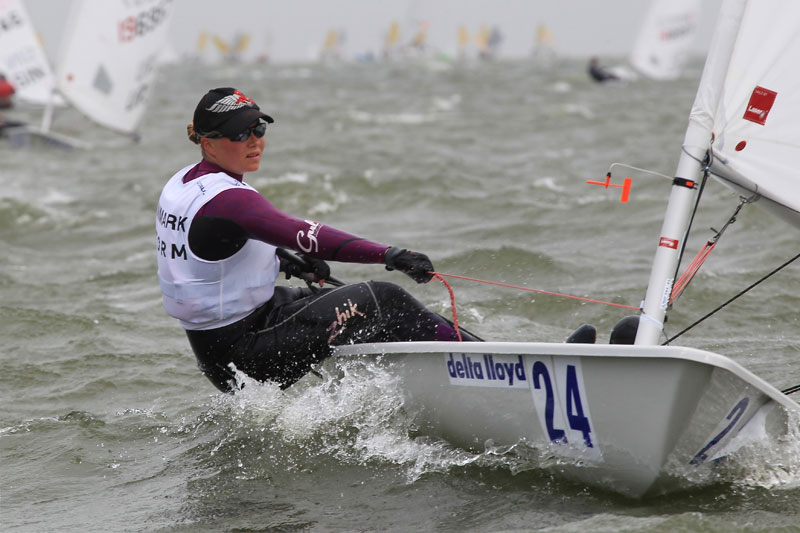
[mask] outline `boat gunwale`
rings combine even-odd
[[[586,357],[645,358],[675,359],[710,365],[727,371],[753,386],[787,409],[800,413],[800,405],[769,383],[726,356],[696,348],[652,345],[591,344],[501,341],[481,342],[426,341],[409,341],[403,342],[369,343],[334,346],[332,357],[344,357],[362,355],[420,354],[425,353],[459,353],[569,356]]]

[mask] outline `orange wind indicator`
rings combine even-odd
[[[610,187],[618,188],[622,188],[622,194],[620,200],[623,203],[628,203],[629,197],[632,180],[631,178],[624,178],[623,184],[611,184],[611,174],[609,171],[604,182],[600,181],[587,181],[588,184],[604,186],[607,190]]]

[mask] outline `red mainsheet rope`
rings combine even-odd
[[[442,276],[476,282],[499,286],[532,292],[578,300],[591,303],[596,303],[639,311],[641,308],[611,302],[587,298],[560,293],[535,289],[498,282],[484,280],[451,274],[436,272],[434,276]]]
[[[459,342],[463,342],[458,323],[457,315],[454,292],[451,286],[442,274],[436,272],[432,272],[433,276],[444,284],[448,290],[450,295],[452,312],[454,327],[458,337]]]
[[[430,272],[433,276],[444,284],[450,293],[453,322],[460,342],[462,339],[458,323],[454,292],[452,288],[445,278],[446,277],[482,283],[510,288],[543,294],[562,297],[592,303],[598,303],[637,311],[641,308],[611,302],[547,291],[497,282],[438,272]]]

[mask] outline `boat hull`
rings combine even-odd
[[[490,447],[523,444],[559,458],[558,469],[570,478],[637,498],[653,492],[664,492],[681,485],[681,480],[694,477],[736,447],[745,435],[757,434],[777,438],[790,432],[788,412],[800,412],[800,406],[776,389],[724,356],[694,349],[652,346],[598,345],[534,343],[486,343],[415,342],[355,345],[337,348],[336,359],[372,357],[400,380],[406,406],[423,434],[434,435],[465,449],[480,451]]]
[[[0,136],[5,137],[14,147],[21,148],[29,148],[48,147],[68,150],[77,149],[87,149],[91,147],[90,143],[74,138],[54,132],[47,132],[23,126],[3,129],[0,133]]]

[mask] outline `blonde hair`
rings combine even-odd
[[[193,122],[191,122],[186,126],[187,133],[189,140],[195,144],[200,144],[201,135],[195,131]]]

